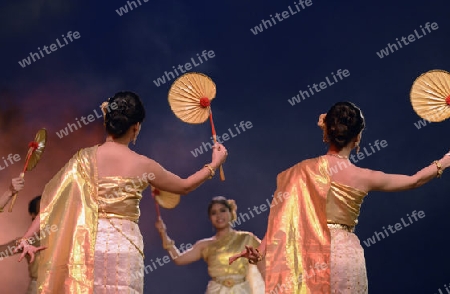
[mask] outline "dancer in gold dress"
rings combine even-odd
[[[251,246],[239,255],[232,257],[231,262],[241,256],[248,258],[250,262],[265,264],[266,275],[265,279],[266,293],[283,293],[287,294],[316,293],[368,294],[368,283],[363,249],[357,236],[353,233],[358,220],[362,203],[368,192],[373,191],[393,192],[416,188],[441,175],[444,169],[450,166],[450,156],[445,155],[411,176],[385,173],[356,167],[348,159],[353,148],[359,149],[361,134],[365,125],[364,118],[359,108],[348,102],[340,102],[331,107],[327,114],[321,115],[318,125],[324,130],[324,141],[330,145],[326,155],[303,161],[279,174],[277,178],[277,187],[271,207],[266,235],[257,251]],[[340,168],[336,173],[334,167]]]
[[[38,292],[47,294],[80,293],[86,294],[99,293],[143,293],[144,257],[143,241],[138,224],[140,213],[139,205],[143,191],[149,184],[161,190],[184,195],[195,189],[215,174],[215,170],[222,164],[227,156],[227,150],[220,143],[214,146],[211,163],[204,165],[199,171],[184,179],[166,170],[153,160],[130,150],[128,144],[136,141],[145,117],[145,110],[138,95],[131,92],[118,92],[101,106],[105,116],[106,140],[103,144],[80,150],[54,177],[46,186],[42,196],[40,214],[22,239],[19,247],[24,249],[21,259],[26,254],[34,255],[36,248],[28,244],[27,239],[40,229],[45,230],[51,227],[51,233],[41,240],[41,245],[49,248],[41,252],[38,276]]]
[[[257,294],[264,293],[264,282],[256,266],[249,265],[248,262],[242,260],[235,263],[231,266],[228,263],[229,256],[242,251],[248,243],[252,246],[259,246],[260,241],[256,236],[249,232],[235,230],[231,227],[231,223],[236,219],[236,211],[237,207],[234,200],[228,200],[224,197],[219,196],[212,199],[208,208],[208,215],[212,224],[216,231],[215,236],[198,241],[194,246],[181,254],[175,245],[175,242],[168,237],[165,225],[161,218],[156,224],[157,228],[163,241],[163,246],[170,254],[175,264],[180,265],[185,265],[204,259],[208,266],[208,272],[211,278],[206,290],[205,294]]]

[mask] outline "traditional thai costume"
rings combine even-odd
[[[203,258],[208,265],[208,273],[212,279],[208,284],[206,294],[259,294],[264,293],[264,282],[261,275],[255,265],[250,265],[246,259],[240,259],[229,266],[229,257],[244,250],[246,245],[257,247],[261,241],[251,233],[242,231],[231,231],[226,235],[206,247],[202,252]]]
[[[140,215],[139,204],[142,197],[142,191],[149,185],[135,178],[113,177],[98,178],[96,160],[97,145],[79,151],[54,177],[46,186],[42,195],[40,219],[41,223],[41,231],[49,226],[56,225],[57,229],[44,237],[40,244],[49,248],[41,252],[38,276],[38,293],[58,294],[69,293],[73,294],[114,293],[143,293],[144,264],[143,259],[143,240],[137,223]]]
[[[358,238],[353,232],[359,215],[362,202],[367,193],[345,185],[331,181],[329,174],[329,164],[325,155],[317,158],[305,160],[281,173],[277,176],[277,188],[271,206],[266,237],[266,264],[265,293],[304,294],[328,294],[332,293],[353,294],[367,294],[368,290],[364,253]]]

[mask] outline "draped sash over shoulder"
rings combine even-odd
[[[48,248],[42,251],[38,275],[38,292],[47,294],[64,293],[92,294],[94,273],[94,250],[97,231],[98,215],[97,195],[98,189],[97,185],[96,154],[97,146],[83,149],[76,153],[64,167],[59,171],[45,187],[42,195],[40,213],[41,245]]]
[[[331,276],[338,274],[337,278],[350,281],[350,286],[344,283],[346,293],[364,293],[351,290],[359,288],[356,281],[365,281],[365,266],[363,254],[358,255],[359,264],[346,268],[347,264],[352,264],[355,260],[344,264],[340,263],[340,252],[331,252],[332,248],[339,250],[339,242],[332,243],[331,234],[328,224],[346,225],[352,229],[357,224],[363,199],[368,193],[340,183],[331,181],[328,170],[329,164],[326,156],[305,160],[279,174],[277,180],[277,188],[271,206],[266,237],[266,293],[303,294],[331,294],[331,280],[335,282],[336,277]],[[356,236],[352,234],[346,236],[351,239],[353,248],[363,251]],[[335,272],[331,273],[331,267],[335,267]],[[333,288],[335,292],[342,288]],[[333,261],[331,254],[336,254]],[[336,237],[336,231],[332,231]],[[345,271],[356,271],[351,273]],[[367,286],[359,285],[363,288]]]
[[[266,237],[266,293],[305,294],[313,293],[330,294],[330,255],[331,241],[330,232],[327,226],[326,205],[331,183],[328,173],[328,161],[322,157],[303,161],[278,175],[277,180],[277,188],[271,206]]]

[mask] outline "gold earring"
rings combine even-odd
[[[357,153],[360,153],[360,149],[359,142],[356,142],[355,145]]]

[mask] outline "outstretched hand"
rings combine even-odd
[[[246,249],[240,253],[233,256],[229,258],[229,265],[230,265],[235,261],[240,258],[247,258],[249,262],[249,263],[254,264],[262,260],[262,256],[259,252],[258,249],[256,249],[251,246],[245,246]]]
[[[14,253],[18,253],[19,251],[23,249],[22,253],[19,258],[18,262],[20,262],[25,258],[27,254],[30,256],[30,263],[32,263],[33,262],[35,258],[35,254],[40,251],[45,249],[48,247],[42,246],[36,247],[25,242],[21,242],[16,248],[14,251]]]

